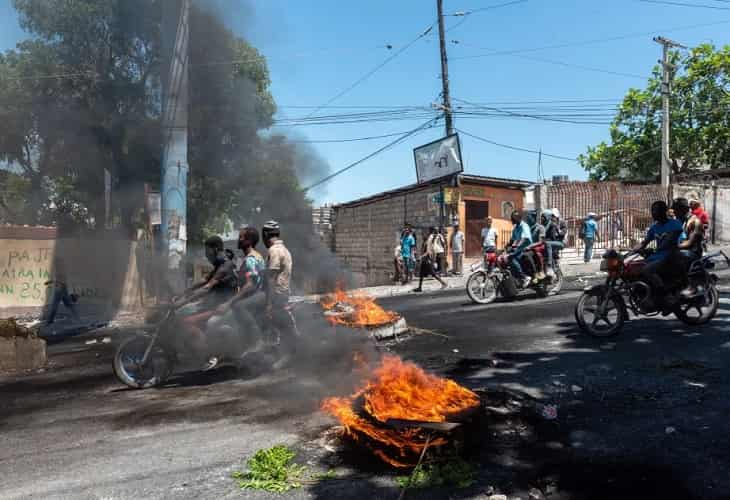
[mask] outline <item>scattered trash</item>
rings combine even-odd
[[[542,417],[548,420],[553,420],[557,419],[558,413],[558,409],[557,405],[542,405],[539,410]]]
[[[571,388],[572,392],[582,392],[583,388],[577,385],[571,385]]]
[[[528,496],[529,500],[542,500],[544,497],[542,493],[539,489],[535,488],[531,488],[528,493]]]
[[[92,340],[87,340],[85,343],[86,345],[90,345],[98,343],[96,339],[90,339]]]
[[[494,494],[487,497],[487,500],[507,500],[507,496],[502,494]]]
[[[453,349],[454,354],[455,353],[459,353],[459,350],[457,349]]]
[[[665,433],[669,435],[670,434],[672,434],[676,432],[676,428],[671,426],[669,426],[665,428]]]
[[[554,386],[561,387],[565,385],[560,381],[554,379],[553,384]]]
[[[109,344],[107,343],[111,343],[111,338],[109,337],[105,337],[102,339],[102,343]]]

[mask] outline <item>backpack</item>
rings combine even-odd
[[[560,220],[558,224],[558,229],[557,234],[559,241],[564,241],[567,235],[567,225],[564,221]]]
[[[579,231],[579,237],[580,239],[584,239],[585,237],[585,221],[582,221],[581,224]]]

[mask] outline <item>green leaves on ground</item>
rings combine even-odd
[[[274,492],[285,492],[291,489],[301,487],[301,477],[306,467],[292,463],[296,453],[285,445],[278,445],[265,450],[259,450],[247,463],[248,472],[234,472],[233,477],[239,481],[239,486],[243,489],[259,489]]]
[[[396,479],[397,484],[402,488],[411,488],[420,489],[432,487],[436,487],[449,486],[459,488],[466,488],[472,485],[475,481],[474,475],[475,471],[472,465],[460,458],[456,458],[447,462],[428,464],[422,464],[415,468],[411,475],[407,476],[398,476]]]
[[[241,489],[257,489],[280,493],[299,488],[304,484],[309,484],[338,478],[334,470],[315,474],[310,477],[305,476],[306,467],[293,463],[296,453],[288,447],[283,445],[278,445],[271,448],[258,451],[247,463],[247,472],[233,472],[233,478],[237,480]]]

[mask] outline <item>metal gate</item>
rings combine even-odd
[[[588,213],[594,213],[598,228],[595,243],[595,248],[629,248],[642,240],[652,222],[650,208],[654,201],[667,198],[660,185],[628,184],[617,182],[571,182],[545,186],[546,194],[544,208],[558,208],[562,218],[568,224],[568,233],[566,239],[566,248],[583,248],[583,243],[579,236],[581,226]]]

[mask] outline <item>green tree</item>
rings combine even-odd
[[[714,168],[726,166],[730,163],[730,113],[730,45],[717,50],[713,45],[704,44],[685,53],[672,52],[670,60],[677,70],[673,77],[670,107],[672,174],[690,173],[707,166]],[[579,160],[593,180],[621,179],[628,180],[655,180],[659,174],[661,159],[661,70],[655,67],[645,89],[630,89],[624,98],[610,127],[610,143],[603,142],[588,148],[587,153],[580,156]]]

